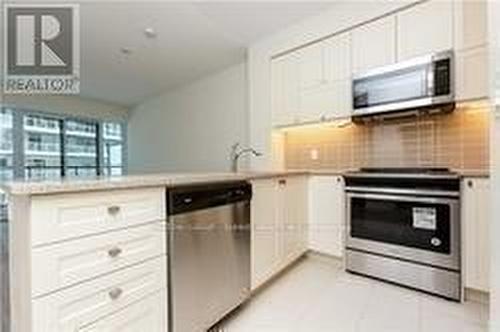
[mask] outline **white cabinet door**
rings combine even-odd
[[[270,278],[273,274],[279,261],[278,243],[277,220],[278,189],[274,179],[264,179],[252,181],[253,195],[251,205],[251,222],[252,226],[251,230],[252,236],[251,235],[252,289],[259,287],[264,282]]]
[[[299,106],[299,80],[298,59],[296,54],[292,53],[273,60],[271,62],[271,97],[272,119],[273,126],[283,126],[292,124],[295,122]]]
[[[351,37],[349,33],[344,33],[337,36],[331,37],[323,42],[324,66],[324,77],[327,82],[331,82],[347,80],[351,79]]]
[[[402,12],[397,15],[398,28],[398,61],[409,59],[415,57],[441,51],[449,50],[453,48],[453,5],[452,1],[446,1],[432,0],[412,7]]]
[[[343,244],[345,224],[345,201],[343,180],[341,176],[313,176],[309,182],[309,249],[322,253],[339,257],[343,256]]]
[[[389,16],[357,28],[352,31],[352,65],[354,74],[378,67],[394,63],[396,59],[396,20],[394,16]]]
[[[350,87],[351,75],[351,42],[349,33],[345,33],[338,36],[332,37],[320,43],[316,44],[298,52],[299,54],[301,66],[300,102],[298,118],[301,123],[327,120],[349,116],[351,112],[351,91]]]
[[[101,319],[94,323],[81,329],[78,329],[77,332],[159,332],[167,332],[165,297],[159,292],[131,305],[116,313]]]
[[[457,52],[456,63],[456,94],[457,100],[461,101],[484,98],[488,96],[489,92],[488,50],[487,47],[482,47],[460,51]]]
[[[323,57],[323,43],[316,43],[311,45],[310,45],[303,48],[298,51],[297,52],[299,67],[299,77],[300,87],[301,91],[305,89],[313,89],[323,84],[324,82]]]
[[[463,180],[462,193],[462,217],[464,246],[463,251],[465,274],[465,287],[483,291],[489,291],[489,283],[490,237],[490,187],[488,179],[476,179],[470,178]]]
[[[455,50],[461,50],[485,46],[487,42],[488,18],[487,12],[488,0],[477,0],[475,1],[454,1],[454,10],[455,14],[454,18],[455,24],[454,32],[455,38]]]
[[[101,317],[111,316],[135,303],[144,301],[153,294],[159,294],[162,302],[166,303],[166,285],[167,281],[166,268],[166,257],[162,257],[103,276],[99,278],[70,287],[43,297],[32,299],[32,312],[33,318],[31,331],[36,332],[46,331],[55,332],[69,332],[80,331],[97,321]],[[143,329],[143,331],[159,332],[164,330],[154,330]],[[166,310],[161,310],[164,315]]]
[[[279,181],[287,181],[280,188],[282,191],[284,213],[283,224],[283,255],[281,265],[287,265],[307,250],[307,220],[308,216],[307,209],[307,177],[289,177],[286,179],[282,179]]]

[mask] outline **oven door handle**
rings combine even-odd
[[[428,197],[416,196],[408,196],[390,195],[384,194],[362,193],[354,193],[350,192],[346,194],[348,198],[359,198],[379,200],[399,201],[404,202],[418,202],[438,204],[446,204],[450,205],[452,204],[457,203],[457,199],[441,198]]]
[[[433,197],[459,197],[460,193],[457,191],[428,190],[403,189],[397,188],[387,188],[381,187],[377,188],[369,187],[352,187],[348,186],[344,189],[349,193],[353,192],[358,193],[358,192],[363,193],[383,194],[402,195],[418,196]]]

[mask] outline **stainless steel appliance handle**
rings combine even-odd
[[[355,192],[381,194],[389,194],[406,195],[421,196],[444,197],[459,197],[460,193],[457,191],[428,190],[407,189],[389,188],[384,188],[362,187],[353,187],[349,186],[344,189],[349,192]]]
[[[380,194],[358,193],[347,193],[348,198],[359,198],[381,200],[395,201],[408,202],[418,202],[438,204],[446,204],[450,205],[457,201],[455,199],[439,198],[430,197],[412,196],[404,196],[392,195]]]

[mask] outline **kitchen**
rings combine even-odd
[[[432,0],[311,3],[257,3],[79,2],[81,91],[78,96],[2,94],[2,174],[9,218],[2,225],[2,331],[204,331],[211,328],[230,331],[498,331],[497,227],[494,222],[497,171],[495,141],[497,133],[495,70],[497,10],[495,1],[442,1]],[[109,17],[120,18],[109,27]]]

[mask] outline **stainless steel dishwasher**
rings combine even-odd
[[[251,185],[246,182],[225,183],[179,187],[167,191],[169,245],[169,323],[171,332],[200,332],[205,331],[242,303],[248,297],[250,290],[250,203],[252,193]]]

